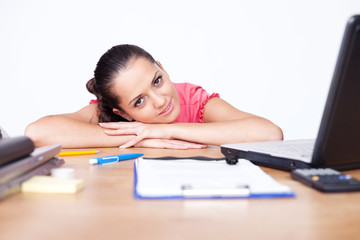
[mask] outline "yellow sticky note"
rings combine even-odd
[[[21,188],[22,192],[48,193],[63,193],[72,194],[77,192],[83,188],[84,186],[84,181],[81,179],[68,179],[56,178],[48,176],[35,176],[22,183]]]

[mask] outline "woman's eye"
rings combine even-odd
[[[154,84],[155,86],[160,84],[162,81],[162,77],[161,76],[159,77],[156,79],[155,78]]]
[[[140,106],[143,102],[145,100],[143,98],[140,98],[136,101],[135,106],[136,107]]]

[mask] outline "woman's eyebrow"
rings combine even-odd
[[[137,99],[141,97],[142,94],[141,94],[137,96],[130,101],[128,105],[129,107],[132,103],[133,102],[137,100]]]
[[[140,94],[134,98],[129,102],[128,106],[130,106],[132,103],[133,102],[135,101],[143,95],[141,94]],[[156,71],[152,80],[151,83],[152,84],[156,78],[159,72],[160,71]]]
[[[160,70],[156,71],[153,78],[151,82],[154,82],[152,81],[156,80],[156,78],[158,74],[160,71],[158,71]]]

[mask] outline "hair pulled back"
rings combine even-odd
[[[147,52],[143,49],[134,45],[125,44],[114,46],[102,55],[98,62],[94,72],[94,77],[87,82],[86,86],[89,92],[95,95],[98,102],[99,122],[105,122],[128,121],[113,112],[113,108],[119,109],[118,105],[120,102],[119,96],[112,89],[114,85],[114,79],[121,71],[125,69],[130,61],[137,58],[142,57],[155,64],[154,58]]]

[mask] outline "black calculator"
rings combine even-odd
[[[345,175],[333,169],[329,168],[312,168],[308,169],[296,169],[291,172],[291,176],[292,178],[301,182],[311,187],[323,192],[347,192],[360,191],[360,181],[354,178],[349,175]]]

